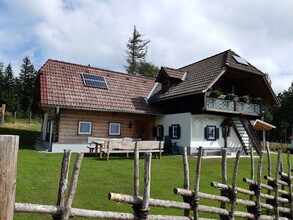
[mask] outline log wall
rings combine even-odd
[[[138,133],[141,129],[145,129],[145,134],[143,139],[153,139],[152,134],[153,128],[155,124],[155,116],[151,116],[138,114],[116,113],[109,112],[105,112],[74,110],[60,110],[58,120],[56,126],[59,132],[58,139],[57,141],[61,143],[86,143],[89,136],[104,137],[111,138],[120,137],[141,138],[141,134]],[[78,135],[78,125],[79,121],[92,121],[92,135]],[[121,136],[109,136],[108,131],[108,127],[110,122],[120,123],[121,127]],[[141,125],[147,125],[145,126],[138,127]],[[131,123],[131,126],[128,125]]]

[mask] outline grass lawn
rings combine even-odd
[[[40,125],[37,121],[35,124],[27,125],[21,125],[5,124],[0,127],[0,134],[15,134],[20,135],[20,146],[18,160],[18,164],[16,202],[55,205],[57,197],[59,178],[62,158],[63,154],[38,152],[32,147],[39,135]],[[131,205],[109,201],[107,198],[109,192],[128,194],[133,195],[133,159],[125,159],[124,157],[112,156],[109,161],[101,160],[90,156],[86,154],[83,161],[79,178],[77,190],[74,200],[73,207],[96,210],[126,212],[132,213]],[[183,167],[182,158],[179,156],[164,155],[161,160],[152,158],[151,188],[151,198],[182,201],[182,198],[173,194],[173,188],[178,187],[183,187]],[[201,192],[213,193],[219,195],[219,191],[210,187],[210,182],[215,181],[221,182],[221,159],[204,159],[202,162],[202,168],[200,188]],[[250,177],[250,162],[249,158],[241,158],[237,185],[241,187],[248,188],[247,184],[242,182],[243,177]],[[157,208],[152,207],[150,214],[177,215],[182,215],[183,211],[171,209]],[[14,219],[18,220],[23,219],[52,219],[51,216],[19,213],[15,213]],[[189,157],[190,175],[190,183],[193,189],[195,180],[196,157]],[[228,178],[231,182],[234,158],[228,159]],[[140,161],[141,173],[141,186],[143,185],[143,165],[144,161],[142,157]],[[218,207],[220,203],[201,200],[200,204],[212,204]],[[72,154],[70,174],[76,157],[76,154]],[[263,175],[267,174],[266,156],[263,168]],[[276,155],[272,154],[272,162],[274,167],[276,163]],[[286,164],[286,156],[284,153],[283,158],[284,164]],[[143,193],[143,188],[141,187],[141,194]],[[211,217],[218,218],[218,216],[209,216]]]

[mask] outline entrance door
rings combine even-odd
[[[135,124],[135,128],[136,136],[137,138],[141,138],[143,140],[151,139],[150,138],[148,126],[148,122],[146,121],[136,121]]]

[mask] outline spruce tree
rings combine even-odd
[[[20,105],[21,111],[24,115],[31,111],[32,104],[33,98],[34,86],[37,72],[34,67],[29,57],[27,56],[23,59],[23,63],[21,67],[21,72],[18,79],[19,95]]]
[[[138,70],[139,64],[140,62],[144,62],[147,54],[147,46],[150,41],[148,40],[142,39],[143,35],[142,35],[136,30],[136,26],[134,26],[134,30],[131,39],[130,37],[127,44],[127,48],[126,52],[127,56],[126,60],[128,65],[126,66],[125,66],[127,73],[132,74],[138,75]]]
[[[5,97],[6,107],[7,111],[13,112],[18,110],[18,100],[16,87],[15,80],[13,73],[12,67],[10,63],[9,63],[4,72],[4,83]]]
[[[4,86],[5,86],[4,83],[4,66],[3,62],[0,62],[0,105],[4,103],[5,102],[4,99],[4,91],[5,93]]]

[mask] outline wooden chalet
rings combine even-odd
[[[148,139],[161,139],[165,136],[169,136],[179,146],[187,146],[190,154],[196,153],[199,146],[212,149],[228,148],[233,152],[240,148],[244,154],[248,153],[252,147],[259,153],[260,147],[260,142],[253,125],[256,120],[262,118],[262,105],[274,105],[278,103],[277,98],[272,89],[267,75],[263,73],[233,51],[228,50],[218,54],[178,69],[162,67],[156,79],[136,76],[53,60],[48,60],[39,71],[37,86],[36,100],[39,108],[44,114],[44,121],[42,129],[42,139],[51,151],[60,151],[69,146],[74,150],[86,150],[85,146],[89,136],[106,137],[126,137]]]
[[[37,80],[36,101],[39,110],[44,113],[42,129],[42,140],[50,151],[56,152],[60,152],[69,147],[73,151],[86,151],[87,140],[89,136],[112,138],[128,137],[146,139],[152,139],[153,128],[155,124],[155,115],[161,114],[161,110],[154,106],[148,105],[145,99],[154,85],[154,79],[125,74],[96,68],[53,60],[49,60],[40,68]]]

